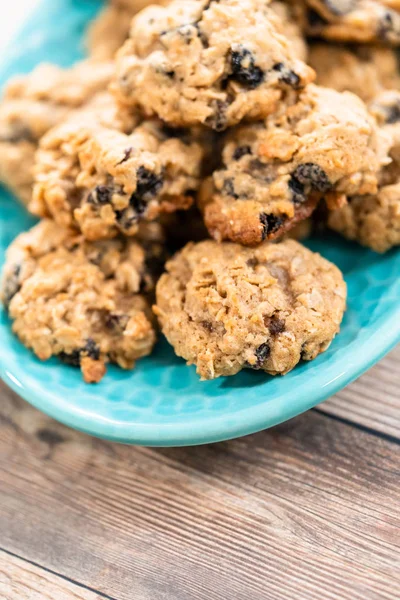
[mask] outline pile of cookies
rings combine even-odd
[[[367,0],[166,0],[156,3],[143,0],[112,0],[88,30],[89,58],[67,70],[47,64],[8,83],[0,107],[0,178],[41,222],[11,243],[3,273],[1,297],[18,338],[43,361],[53,356],[81,368],[85,382],[100,382],[109,362],[131,370],[138,359],[151,353],[160,328],[178,355],[195,365],[202,380],[235,374],[245,367],[276,374],[287,374],[301,360],[312,360],[327,348],[339,330],[346,305],[346,285],[338,268],[298,242],[316,226],[330,228],[381,253],[400,243],[400,74],[396,46],[400,46],[400,2]]]

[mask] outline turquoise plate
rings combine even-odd
[[[374,364],[400,340],[400,251],[394,251],[382,256],[348,243],[333,235],[327,239],[312,239],[309,246],[337,264],[344,272],[349,290],[348,308],[341,331],[327,352],[311,363],[303,363],[285,377],[271,378],[259,372],[245,371],[237,376],[204,383],[200,382],[193,367],[187,368],[183,360],[176,357],[165,341],[161,341],[152,357],[139,361],[135,372],[126,372],[110,366],[107,375],[100,384],[93,386],[83,384],[79,371],[52,360],[43,364],[12,335],[6,314],[0,308],[0,375],[12,388],[33,405],[67,425],[99,437],[126,443],[160,446],[187,445],[217,441],[244,435],[275,425],[313,407],[345,386]],[[38,61],[49,60],[65,65],[83,56],[82,34],[88,21],[98,11],[99,3],[92,0],[45,0],[13,44],[0,73],[2,83],[13,73],[29,71]],[[0,189],[0,265],[4,260],[4,249],[18,233],[31,225],[33,220],[6,191]]]

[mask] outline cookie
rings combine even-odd
[[[348,239],[353,240],[380,253],[386,252],[393,247],[400,245],[400,92],[394,91],[383,92],[377,96],[371,106],[384,130],[391,135],[392,144],[389,152],[392,162],[381,170],[379,177],[379,187],[377,194],[362,196],[348,196],[346,205],[339,209],[328,212],[327,217],[328,226]]]
[[[66,70],[51,64],[41,64],[30,74],[16,77],[10,81],[6,87],[0,107],[0,181],[7,185],[25,204],[30,200],[33,180],[32,171],[34,156],[40,138],[51,128],[63,120],[69,112],[85,104],[98,92],[106,88],[113,72],[112,62],[103,62],[84,61]]]
[[[150,237],[147,241],[147,249],[137,240],[125,238],[94,243],[85,241],[76,231],[58,226],[52,221],[44,220],[28,232],[19,236],[9,248],[4,269],[1,294],[3,302],[13,322],[13,330],[25,346],[31,349],[43,361],[55,355],[65,363],[80,367],[86,382],[97,382],[104,376],[106,362],[115,363],[125,369],[132,369],[137,359],[150,354],[156,339],[149,302],[145,295],[154,288],[155,281],[151,269],[155,256],[162,257],[162,248]]]
[[[275,244],[264,243],[253,249],[230,243],[217,244],[213,241],[205,241],[198,244],[189,244],[166,265],[167,272],[160,278],[156,289],[157,304],[155,308],[162,330],[178,356],[182,357],[190,364],[195,364],[201,379],[212,379],[222,376],[234,375],[244,368],[262,370],[272,375],[285,374],[291,370],[302,360],[312,360],[327,348],[339,330],[346,303],[346,286],[339,270],[331,263],[292,240]]]
[[[317,73],[317,83],[323,86],[330,87],[339,91],[351,91],[368,103],[372,101],[379,93],[386,89],[400,89],[400,66],[397,52],[393,49],[386,47],[359,45],[346,45],[340,44],[336,45],[318,42],[310,45],[309,50],[309,63]]]
[[[239,127],[228,134],[223,154],[223,168],[218,170],[203,184],[199,199],[199,204],[211,235],[218,241],[226,239],[247,245],[257,244],[263,240],[277,238],[311,214],[321,196],[329,196],[332,203],[341,202],[343,195],[367,194],[377,192],[377,177],[380,167],[388,162],[387,151],[389,141],[369,114],[363,102],[353,94],[342,93],[310,84],[301,94],[298,102],[280,107],[279,111],[262,122]]]
[[[274,111],[290,91],[300,90],[315,77],[313,70],[297,57],[291,42],[282,34],[283,24],[267,0],[174,0],[167,7],[151,6],[134,17],[129,38],[117,55],[116,74],[113,89],[120,103],[129,106],[139,105],[147,115],[156,115],[174,126],[187,126],[200,123],[220,131],[245,119],[260,119]]]
[[[399,181],[394,184],[381,187],[376,195],[352,197],[348,199],[348,204],[340,209],[330,212],[328,218],[328,226],[348,239],[353,240],[380,253],[386,252],[393,247],[400,245],[400,176]]]
[[[36,160],[34,193],[30,209],[35,214],[52,218],[62,225],[78,227],[86,238],[92,240],[113,237],[119,233],[135,235],[142,220],[155,220],[161,213],[190,208],[201,177],[203,160],[207,146],[199,141],[203,134],[196,135],[186,130],[169,128],[157,120],[140,121],[134,116],[118,110],[110,94],[99,110],[89,110],[82,116],[77,115],[51,131],[42,139]]]
[[[398,46],[400,42],[400,3],[395,0],[380,1],[376,0],[305,0],[302,4],[302,18],[305,29],[309,35],[320,37],[330,40],[339,41],[383,43]]]

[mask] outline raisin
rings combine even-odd
[[[149,199],[155,196],[160,190],[163,185],[162,177],[149,170],[142,166],[137,170],[137,188],[135,193],[145,199]]]
[[[223,131],[227,126],[227,121],[226,112],[228,107],[228,103],[221,100],[212,100],[210,107],[213,111],[211,115],[205,120],[205,124],[213,129],[218,132]]]
[[[223,190],[222,190],[225,195],[233,197],[236,201],[239,197],[239,195],[235,192],[233,180],[232,178],[225,178],[223,186]]]
[[[328,192],[332,187],[332,186],[325,172],[317,165],[313,163],[305,163],[298,166],[292,174],[288,184],[289,188],[292,192],[292,199],[295,204],[301,204],[306,200],[309,193],[313,190],[323,193]]]
[[[60,352],[58,356],[59,360],[65,364],[76,367],[80,366],[81,355],[80,350],[75,350],[71,353]]]
[[[237,50],[231,50],[230,62],[231,72],[231,79],[250,89],[254,89],[260,85],[264,80],[265,75],[260,67],[256,66],[253,54],[247,49],[239,46]]]
[[[275,336],[285,331],[285,321],[281,319],[275,315],[273,315],[273,316],[267,319],[266,326],[268,326],[270,332],[272,336]]]
[[[137,171],[137,186],[136,190],[132,195],[129,202],[130,206],[135,211],[136,215],[142,215],[146,210],[147,204],[152,198],[158,194],[163,185],[162,177],[150,171],[143,166],[141,166]],[[126,211],[119,211],[123,213]]]
[[[105,205],[111,203],[113,191],[113,187],[104,185],[100,185],[95,187],[95,189],[90,192],[87,198],[87,202],[94,205]]]
[[[233,158],[234,160],[238,160],[243,157],[243,156],[252,154],[252,152],[250,146],[246,145],[242,146],[238,146],[235,150],[233,154]]]
[[[100,356],[100,350],[92,338],[88,338],[85,346],[82,350],[81,352],[85,355],[94,360],[99,360]]]
[[[109,329],[117,333],[122,333],[125,329],[130,318],[126,315],[122,315],[114,313],[108,313],[105,320],[105,326]]]
[[[17,294],[21,287],[21,282],[20,284],[19,278],[21,270],[21,265],[15,265],[11,270],[10,274],[4,280],[2,293],[3,297],[3,302],[6,309],[9,305],[13,297]]]
[[[378,34],[380,38],[386,41],[392,42],[393,41],[398,41],[400,36],[400,15],[396,12],[387,10],[384,14],[380,21],[378,29]]]
[[[332,186],[324,170],[319,165],[312,163],[303,163],[297,167],[292,175],[292,177],[305,187],[310,185],[311,189],[322,193],[326,193],[331,190]]]
[[[292,199],[295,204],[299,204],[303,203],[306,199],[305,194],[305,189],[303,184],[292,174],[288,184],[288,186],[292,193]]]
[[[299,76],[292,70],[288,68],[282,63],[277,63],[271,68],[275,71],[279,73],[279,80],[295,89],[298,89],[301,81]]]
[[[264,240],[269,236],[277,232],[282,227],[285,222],[286,218],[284,216],[280,216],[272,214],[261,213],[259,217],[260,221],[263,226],[262,236],[262,240]]]
[[[71,366],[79,367],[81,363],[81,359],[84,355],[94,360],[99,360],[100,356],[100,350],[92,338],[88,338],[84,347],[75,350],[71,353],[67,353],[63,352],[59,353],[58,357],[62,362]]]
[[[271,349],[269,344],[267,343],[263,343],[265,344],[260,345],[255,352],[255,355],[257,359],[257,363],[251,367],[254,368],[252,369],[258,370],[262,368],[265,362],[269,357],[271,353]]]
[[[392,124],[396,123],[400,121],[400,103],[399,103],[387,108],[387,112],[386,123],[388,124]]]

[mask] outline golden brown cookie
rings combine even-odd
[[[351,93],[341,93],[310,84],[301,94],[298,102],[280,107],[279,111],[262,122],[239,127],[228,134],[223,154],[223,168],[216,171],[202,187],[199,204],[211,235],[218,240],[228,239],[242,244],[253,245],[265,239],[277,238],[311,214],[320,198],[327,195],[334,204],[344,195],[375,193],[377,189],[377,178],[380,167],[388,162],[387,151],[389,140],[381,131],[361,100]]]
[[[106,362],[115,363],[125,369],[133,368],[137,359],[150,354],[156,338],[150,307],[146,295],[154,289],[155,280],[152,270],[157,258],[161,258],[163,249],[153,237],[144,235],[141,242],[126,238],[93,243],[85,241],[76,231],[58,226],[52,221],[44,220],[28,232],[19,236],[9,248],[3,275],[1,298],[13,322],[13,329],[24,345],[33,350],[41,360],[46,360],[55,355],[68,364],[80,367],[86,382],[97,382],[104,376]]]
[[[301,360],[312,360],[327,348],[339,330],[346,303],[346,286],[339,270],[331,263],[292,240],[275,244],[264,243],[252,249],[229,243],[218,244],[212,240],[196,244],[190,243],[166,265],[167,273],[162,276],[157,285],[157,304],[155,310],[164,333],[177,354],[197,367],[197,372],[202,379],[213,379],[220,376],[234,375],[244,368],[258,369],[274,375],[287,373]]]
[[[97,93],[107,87],[113,71],[113,63],[105,62],[84,61],[66,70],[51,64],[41,64],[30,74],[13,78],[6,87],[0,107],[0,180],[5,184],[22,200],[26,203],[30,200],[33,180],[32,171],[34,156],[40,138],[51,128],[63,120],[68,113],[84,105]]]
[[[138,117],[118,110],[111,95],[104,96],[105,104],[76,115],[51,131],[42,139],[36,159],[34,194],[30,208],[36,215],[51,217],[64,226],[77,226],[86,238],[92,240],[112,237],[120,233],[134,236],[140,222],[154,220],[161,213],[190,208],[196,190],[199,186],[206,145],[199,142],[195,135],[186,130],[172,129],[157,120],[139,121]]]
[[[300,90],[314,78],[314,71],[298,59],[291,43],[282,33],[284,26],[268,0],[175,0],[166,7],[152,6],[144,10],[133,19],[129,39],[117,55],[117,72],[113,90],[122,105],[139,105],[149,115],[156,115],[175,126],[186,126],[200,123],[220,131],[244,119],[259,119],[273,112],[289,91]]]

